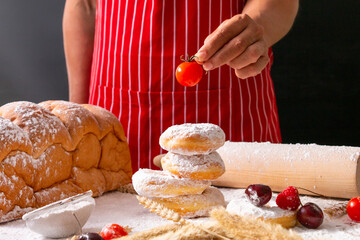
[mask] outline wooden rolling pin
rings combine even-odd
[[[356,196],[360,196],[360,168],[358,163],[360,158],[360,147],[332,146],[322,146],[314,144],[287,144],[253,143],[227,142],[218,151],[225,163],[226,171],[223,176],[213,182],[213,185],[230,187],[245,188],[249,185],[259,183],[269,185],[273,191],[282,191],[288,186],[294,186],[304,188],[326,196],[340,198],[351,198]],[[309,194],[309,192],[299,190],[300,193]]]

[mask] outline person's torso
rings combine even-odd
[[[93,61],[91,76],[89,103],[101,106],[113,112],[120,120],[128,137],[129,145],[134,148],[132,156],[137,158],[140,166],[142,161],[140,156],[144,150],[150,166],[152,157],[161,151],[157,145],[159,136],[169,126],[186,122],[209,122],[219,125],[224,131],[228,139],[235,141],[262,141],[281,142],[277,116],[277,112],[272,80],[269,74],[271,63],[258,75],[247,79],[237,79],[233,69],[226,65],[208,72],[195,87],[184,87],[175,80],[175,72],[177,65],[181,63],[181,56],[193,55],[203,45],[204,39],[225,20],[242,12],[244,1],[230,0],[98,0]],[[272,52],[270,48],[269,55],[272,62]]]

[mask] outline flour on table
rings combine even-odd
[[[116,223],[125,226],[131,227],[133,232],[138,232],[150,229],[162,225],[171,224],[172,222],[162,218],[146,209],[139,203],[134,194],[115,192],[109,192],[100,197],[96,198],[96,205],[94,210],[88,221],[83,228],[83,232],[99,232],[107,223]],[[308,229],[299,225],[292,229],[306,240],[311,239],[320,240],[325,239],[354,240],[359,239],[360,224],[351,221],[347,215],[334,219],[329,219],[325,213],[325,218],[323,224],[317,229]],[[0,240],[4,239],[21,240],[25,239],[44,240],[42,236],[32,232],[26,227],[25,222],[21,220],[17,220],[0,225]],[[308,197],[300,196],[302,203],[313,202],[319,205],[323,209],[332,205],[345,201]],[[241,198],[245,196],[244,189],[220,188],[227,202],[230,202],[231,200]],[[209,218],[196,218],[188,221],[199,223],[209,220]],[[276,194],[272,197],[275,198]]]

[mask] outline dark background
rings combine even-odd
[[[272,70],[277,98],[281,129],[284,143],[313,143],[333,145],[345,145],[360,146],[360,75],[359,52],[360,0],[344,1],[300,0],[300,9],[295,23],[292,30],[284,39],[274,46],[275,61]],[[0,5],[0,105],[13,101],[24,100],[35,102],[52,99],[61,99],[68,100],[66,72],[62,41],[62,15],[65,0],[50,1],[46,0],[31,1],[27,0],[1,0]]]

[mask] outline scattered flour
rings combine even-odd
[[[275,206],[268,206],[258,207],[254,205],[244,196],[244,197],[231,200],[227,206],[227,208],[226,208],[228,212],[242,216],[248,216],[261,217],[265,219],[271,219],[278,218],[286,216],[290,216],[293,215],[293,212],[286,210],[280,209],[279,207]]]
[[[29,144],[29,141],[27,134],[19,127],[10,121],[10,120],[0,117],[0,141],[3,142],[10,142],[9,144],[12,142],[18,142],[23,143],[28,142],[27,144]]]
[[[109,223],[116,223],[125,226],[131,227],[133,232],[137,232],[147,230],[154,227],[171,223],[171,222],[155,214],[151,213],[140,204],[138,202],[135,195],[131,194],[116,192],[107,193],[100,197],[96,198],[96,206],[88,221],[83,228],[83,232],[96,231],[100,231],[102,227]],[[312,239],[318,240],[327,239],[343,239],[352,240],[359,239],[360,224],[352,222],[346,215],[337,219],[330,219],[325,216],[324,223],[317,229],[312,230],[299,226],[295,227],[294,231],[300,234],[305,240]],[[21,240],[25,239],[44,240],[42,236],[32,232],[25,226],[25,222],[21,220],[11,222],[0,225],[0,239],[6,239]],[[238,189],[222,188],[221,190],[227,202],[236,199],[244,197],[244,189]],[[302,196],[301,199],[304,203],[311,201],[323,208],[343,201],[322,199]],[[198,218],[190,221],[200,223],[209,219],[208,218]]]
[[[34,216],[33,220],[44,219],[46,219],[50,221],[51,223],[51,219],[54,219],[60,215],[65,215],[63,214],[71,213],[69,214],[75,213],[84,208],[87,208],[93,205],[91,202],[83,201],[79,202],[77,202],[73,204],[69,204],[63,207],[62,208],[59,204],[59,207],[52,208],[51,210],[41,212],[35,216]]]

